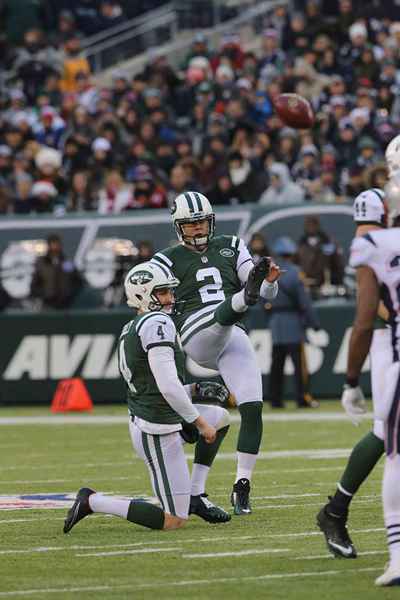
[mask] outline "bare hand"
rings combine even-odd
[[[212,426],[207,424],[198,428],[200,433],[207,443],[210,444],[214,442],[216,438],[216,429]]]
[[[273,262],[271,261],[269,273],[265,279],[268,283],[273,283],[278,280],[281,275],[281,272],[280,267]]]

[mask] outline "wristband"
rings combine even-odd
[[[352,377],[346,377],[346,386],[347,384],[350,388],[354,388],[358,387],[359,383],[359,378],[357,377],[350,378]]]

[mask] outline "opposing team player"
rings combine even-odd
[[[241,416],[241,422],[237,446],[237,470],[231,498],[235,515],[249,514],[251,510],[249,499],[250,482],[262,438],[262,380],[254,350],[246,333],[239,323],[248,307],[256,303],[260,294],[268,299],[276,296],[278,287],[279,268],[266,257],[261,258],[255,266],[244,241],[235,236],[225,235],[214,237],[215,217],[208,199],[202,194],[190,191],[179,195],[174,202],[172,210],[172,219],[180,244],[156,253],[152,260],[156,264],[169,268],[180,281],[176,291],[179,315],[175,319],[185,353],[202,367],[218,370],[230,392],[235,396]]]
[[[390,364],[384,374],[384,386],[380,397],[374,399],[374,416],[384,422],[385,444],[386,454],[382,489],[384,515],[390,558],[386,571],[374,582],[379,586],[400,585],[400,426],[400,292],[400,172],[391,178],[385,188],[391,226],[388,230],[374,231],[354,239],[351,250],[350,264],[357,269],[357,278],[358,292],[356,317],[350,340],[347,373],[347,383],[353,388],[357,389],[359,375],[370,348],[375,320],[381,297],[389,314],[389,322],[391,326],[391,343]]]
[[[328,548],[333,555],[352,559],[357,556],[356,550],[348,533],[346,523],[351,502],[358,489],[369,475],[384,452],[384,433],[382,420],[375,418],[372,431],[368,432],[354,447],[352,451],[335,493],[317,515],[317,524],[324,534]],[[391,362],[391,331],[388,321],[388,310],[380,303],[370,350],[372,399],[375,405],[384,392],[385,382],[385,373]],[[355,237],[363,236],[371,232],[387,228],[387,208],[385,203],[383,189],[373,188],[363,192],[356,197],[353,207],[354,211],[353,216],[357,227]],[[357,386],[345,384],[342,399],[343,407],[352,421],[357,425],[366,409],[366,402],[357,382]]]
[[[154,492],[162,507],[146,502],[106,496],[88,488],[81,489],[65,520],[64,533],[69,532],[76,523],[93,512],[113,514],[152,529],[175,529],[183,526],[191,512],[211,523],[222,523],[230,520],[230,515],[209,501],[205,492],[205,480],[220,445],[228,430],[229,424],[229,413],[220,406],[197,405],[192,403],[190,396],[199,397],[209,396],[210,392],[218,399],[223,400],[228,393],[223,385],[211,382],[204,382],[188,386],[183,386],[184,358],[177,337],[175,326],[171,317],[175,302],[174,291],[180,282],[164,267],[148,262],[136,266],[126,275],[125,288],[129,306],[138,310],[138,315],[123,328],[119,342],[119,368],[127,387],[130,418],[129,428],[133,446],[148,468]],[[191,479],[183,447],[183,441],[196,442],[193,470]]]

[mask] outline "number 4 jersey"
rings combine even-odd
[[[372,231],[365,235],[354,239],[351,246],[350,263],[352,267],[368,266],[373,270],[380,286],[380,297],[389,313],[389,322],[392,327],[392,339],[393,361],[398,361],[400,349],[399,345],[400,337],[400,228]]]
[[[165,433],[172,429],[164,426],[166,425],[180,424],[183,420],[171,407],[164,398],[158,388],[150,367],[148,357],[148,351],[152,348],[160,346],[171,346],[174,350],[175,362],[179,379],[184,383],[184,356],[177,339],[176,329],[171,317],[162,312],[151,312],[137,316],[125,325],[121,333],[118,344],[118,353],[119,369],[128,389],[128,395],[127,400],[130,414],[149,423],[160,424],[160,428],[151,432]],[[171,430],[176,430],[181,427],[176,427]]]
[[[235,236],[222,235],[212,238],[204,252],[197,252],[182,244],[157,252],[151,260],[170,269],[180,282],[176,290],[178,313],[174,320],[182,337],[182,343],[186,341],[185,331],[192,331],[194,324],[209,326],[215,308],[226,298],[239,291],[247,277],[249,265],[252,266],[252,259],[243,240]]]

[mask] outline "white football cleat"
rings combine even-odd
[[[399,563],[392,565],[389,563],[384,573],[379,577],[375,581],[375,585],[380,586],[400,586],[400,565]]]

